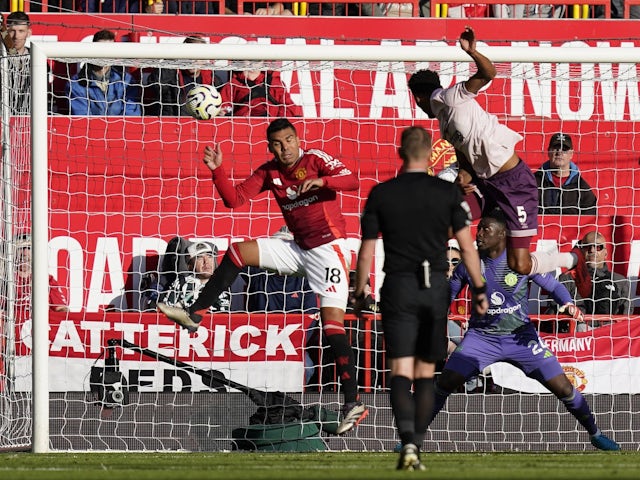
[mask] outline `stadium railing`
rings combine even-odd
[[[321,6],[331,5],[330,11],[335,12],[336,6],[352,6],[350,13],[354,15],[362,14],[362,5],[395,5],[410,6],[410,8],[393,8],[387,9],[386,16],[420,16],[420,0],[397,2],[380,2],[376,0],[324,0],[320,2],[292,2],[292,10],[294,15],[303,16],[317,14]],[[594,16],[594,7],[601,6],[604,10],[604,18],[611,18],[611,4],[609,0],[583,0],[578,3],[572,4],[555,0],[551,2],[543,2],[541,4],[559,6],[568,5],[566,18],[590,18]],[[56,4],[51,5],[47,2],[31,2],[27,0],[12,0],[10,7],[11,11],[20,10],[27,12],[35,11],[48,12],[60,12]],[[449,0],[441,3],[431,2],[431,17],[447,17],[448,8],[454,6],[461,6],[469,3],[468,0]],[[225,12],[225,0],[173,0],[179,5],[182,12],[182,5],[192,5],[187,11],[194,11],[197,4],[208,5],[218,4],[217,12]],[[541,5],[540,0],[484,0],[480,4],[489,5]],[[624,18],[629,19],[631,6],[640,5],[640,0],[626,0],[624,8]],[[245,5],[251,5],[247,13],[251,13],[254,3],[242,0],[237,0],[237,12],[245,12]],[[75,0],[72,5],[74,11],[84,11],[87,0]],[[112,3],[96,2],[98,13],[114,13],[112,9],[108,11],[105,6]],[[129,2],[124,2],[123,8],[126,13],[138,13],[129,11]],[[165,1],[165,13],[167,13],[169,1]]]
[[[576,19],[583,18],[589,18],[594,15],[594,9],[588,7],[602,6],[604,9],[604,17],[608,19],[611,18],[611,4],[610,0],[586,0],[576,4],[570,4],[566,11],[564,18],[572,18]],[[562,1],[544,2],[528,0],[483,0],[480,4],[491,5],[506,5],[510,6],[521,5],[542,5],[564,6],[568,4]],[[466,0],[449,0],[445,3],[431,3],[431,17],[447,17],[447,11],[450,6],[462,6],[470,3]],[[625,6],[625,18],[628,18],[629,12]],[[635,2],[640,2],[640,0],[632,0]],[[534,19],[539,17],[530,17]]]

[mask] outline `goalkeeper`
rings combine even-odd
[[[520,369],[529,377],[538,381],[561,401],[567,409],[589,433],[592,445],[601,450],[620,450],[619,444],[604,435],[596,426],[594,417],[584,397],[574,387],[566,376],[558,360],[541,342],[528,314],[528,284],[530,280],[547,290],[564,311],[578,321],[582,321],[582,312],[574,305],[566,288],[549,274],[539,275],[520,275],[507,266],[506,249],[507,229],[504,214],[497,208],[482,218],[478,226],[476,241],[487,286],[487,294],[490,305],[486,315],[480,316],[472,312],[469,323],[469,328],[460,344],[448,359],[435,387],[435,401],[432,420],[443,407],[448,396],[469,379],[479,374],[486,367],[496,362],[506,362]],[[458,264],[451,279],[451,300],[471,281],[464,264]]]
[[[204,152],[204,163],[212,171],[212,179],[226,207],[237,208],[264,191],[271,191],[294,238],[290,240],[272,237],[235,243],[230,246],[221,263],[203,289],[195,303],[187,309],[158,303],[158,309],[170,319],[191,332],[196,331],[203,314],[227,288],[245,266],[265,268],[283,275],[306,275],[311,289],[320,296],[320,314],[324,333],[335,356],[335,361],[344,396],[341,421],[337,429],[338,434],[346,433],[367,416],[368,410],[358,398],[354,354],[345,332],[344,319],[349,291],[348,280],[351,254],[346,244],[346,223],[340,208],[339,191],[354,191],[359,187],[358,178],[342,162],[319,150],[303,150],[295,128],[286,117],[271,122],[267,129],[268,147],[274,158],[258,167],[247,179],[235,186],[231,183],[223,166],[223,155],[219,145],[214,148],[207,146]]]
[[[468,195],[476,184],[487,202],[484,208],[500,207],[505,213],[508,229],[508,264],[511,269],[523,275],[549,272],[561,267],[569,269],[576,268],[576,285],[583,298],[589,297],[591,290],[591,278],[588,271],[583,252],[578,248],[566,253],[529,252],[531,238],[537,234],[538,218],[538,189],[536,179],[528,166],[516,155],[515,146],[523,137],[499,122],[496,116],[485,111],[476,100],[478,94],[496,75],[496,68],[488,58],[477,51],[474,31],[468,26],[460,36],[460,46],[475,62],[478,71],[464,82],[460,82],[449,88],[443,88],[436,71],[422,70],[412,75],[408,84],[417,104],[429,117],[438,119],[441,136],[454,146],[460,167],[457,181]],[[479,216],[479,205],[476,201],[474,217]],[[467,195],[469,203],[473,206],[472,197]]]

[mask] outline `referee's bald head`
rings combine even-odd
[[[423,163],[428,164],[431,155],[432,145],[432,138],[430,133],[422,127],[416,126],[411,126],[402,131],[401,144],[398,149],[398,153],[405,165],[412,164]]]

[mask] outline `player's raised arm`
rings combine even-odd
[[[472,93],[477,93],[485,86],[496,76],[497,72],[495,67],[491,60],[476,50],[476,44],[475,33],[471,27],[466,27],[460,36],[459,42],[462,49],[475,61],[477,68],[477,72],[464,83],[467,90]]]
[[[221,148],[219,143],[213,147],[209,145],[205,147],[204,152],[203,163],[212,171],[221,166],[223,160],[223,156]]]
[[[239,184],[235,186],[229,179],[222,164],[223,162],[223,154],[219,143],[214,146],[206,146],[204,150],[203,162],[212,173],[212,179],[226,207],[231,208],[239,207],[260,193],[263,189],[265,175],[264,174],[264,169],[260,168],[253,172],[249,177]]]

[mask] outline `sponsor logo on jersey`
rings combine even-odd
[[[292,200],[296,199],[298,196],[298,191],[297,186],[291,186],[286,188],[286,194],[288,199]]]
[[[490,300],[492,305],[501,305],[505,302],[505,298],[503,294],[500,292],[496,291],[491,293]]]
[[[296,208],[301,207],[305,207],[319,200],[319,198],[317,195],[313,195],[313,196],[293,202],[292,203],[284,204],[281,207],[283,210],[290,211]]]

